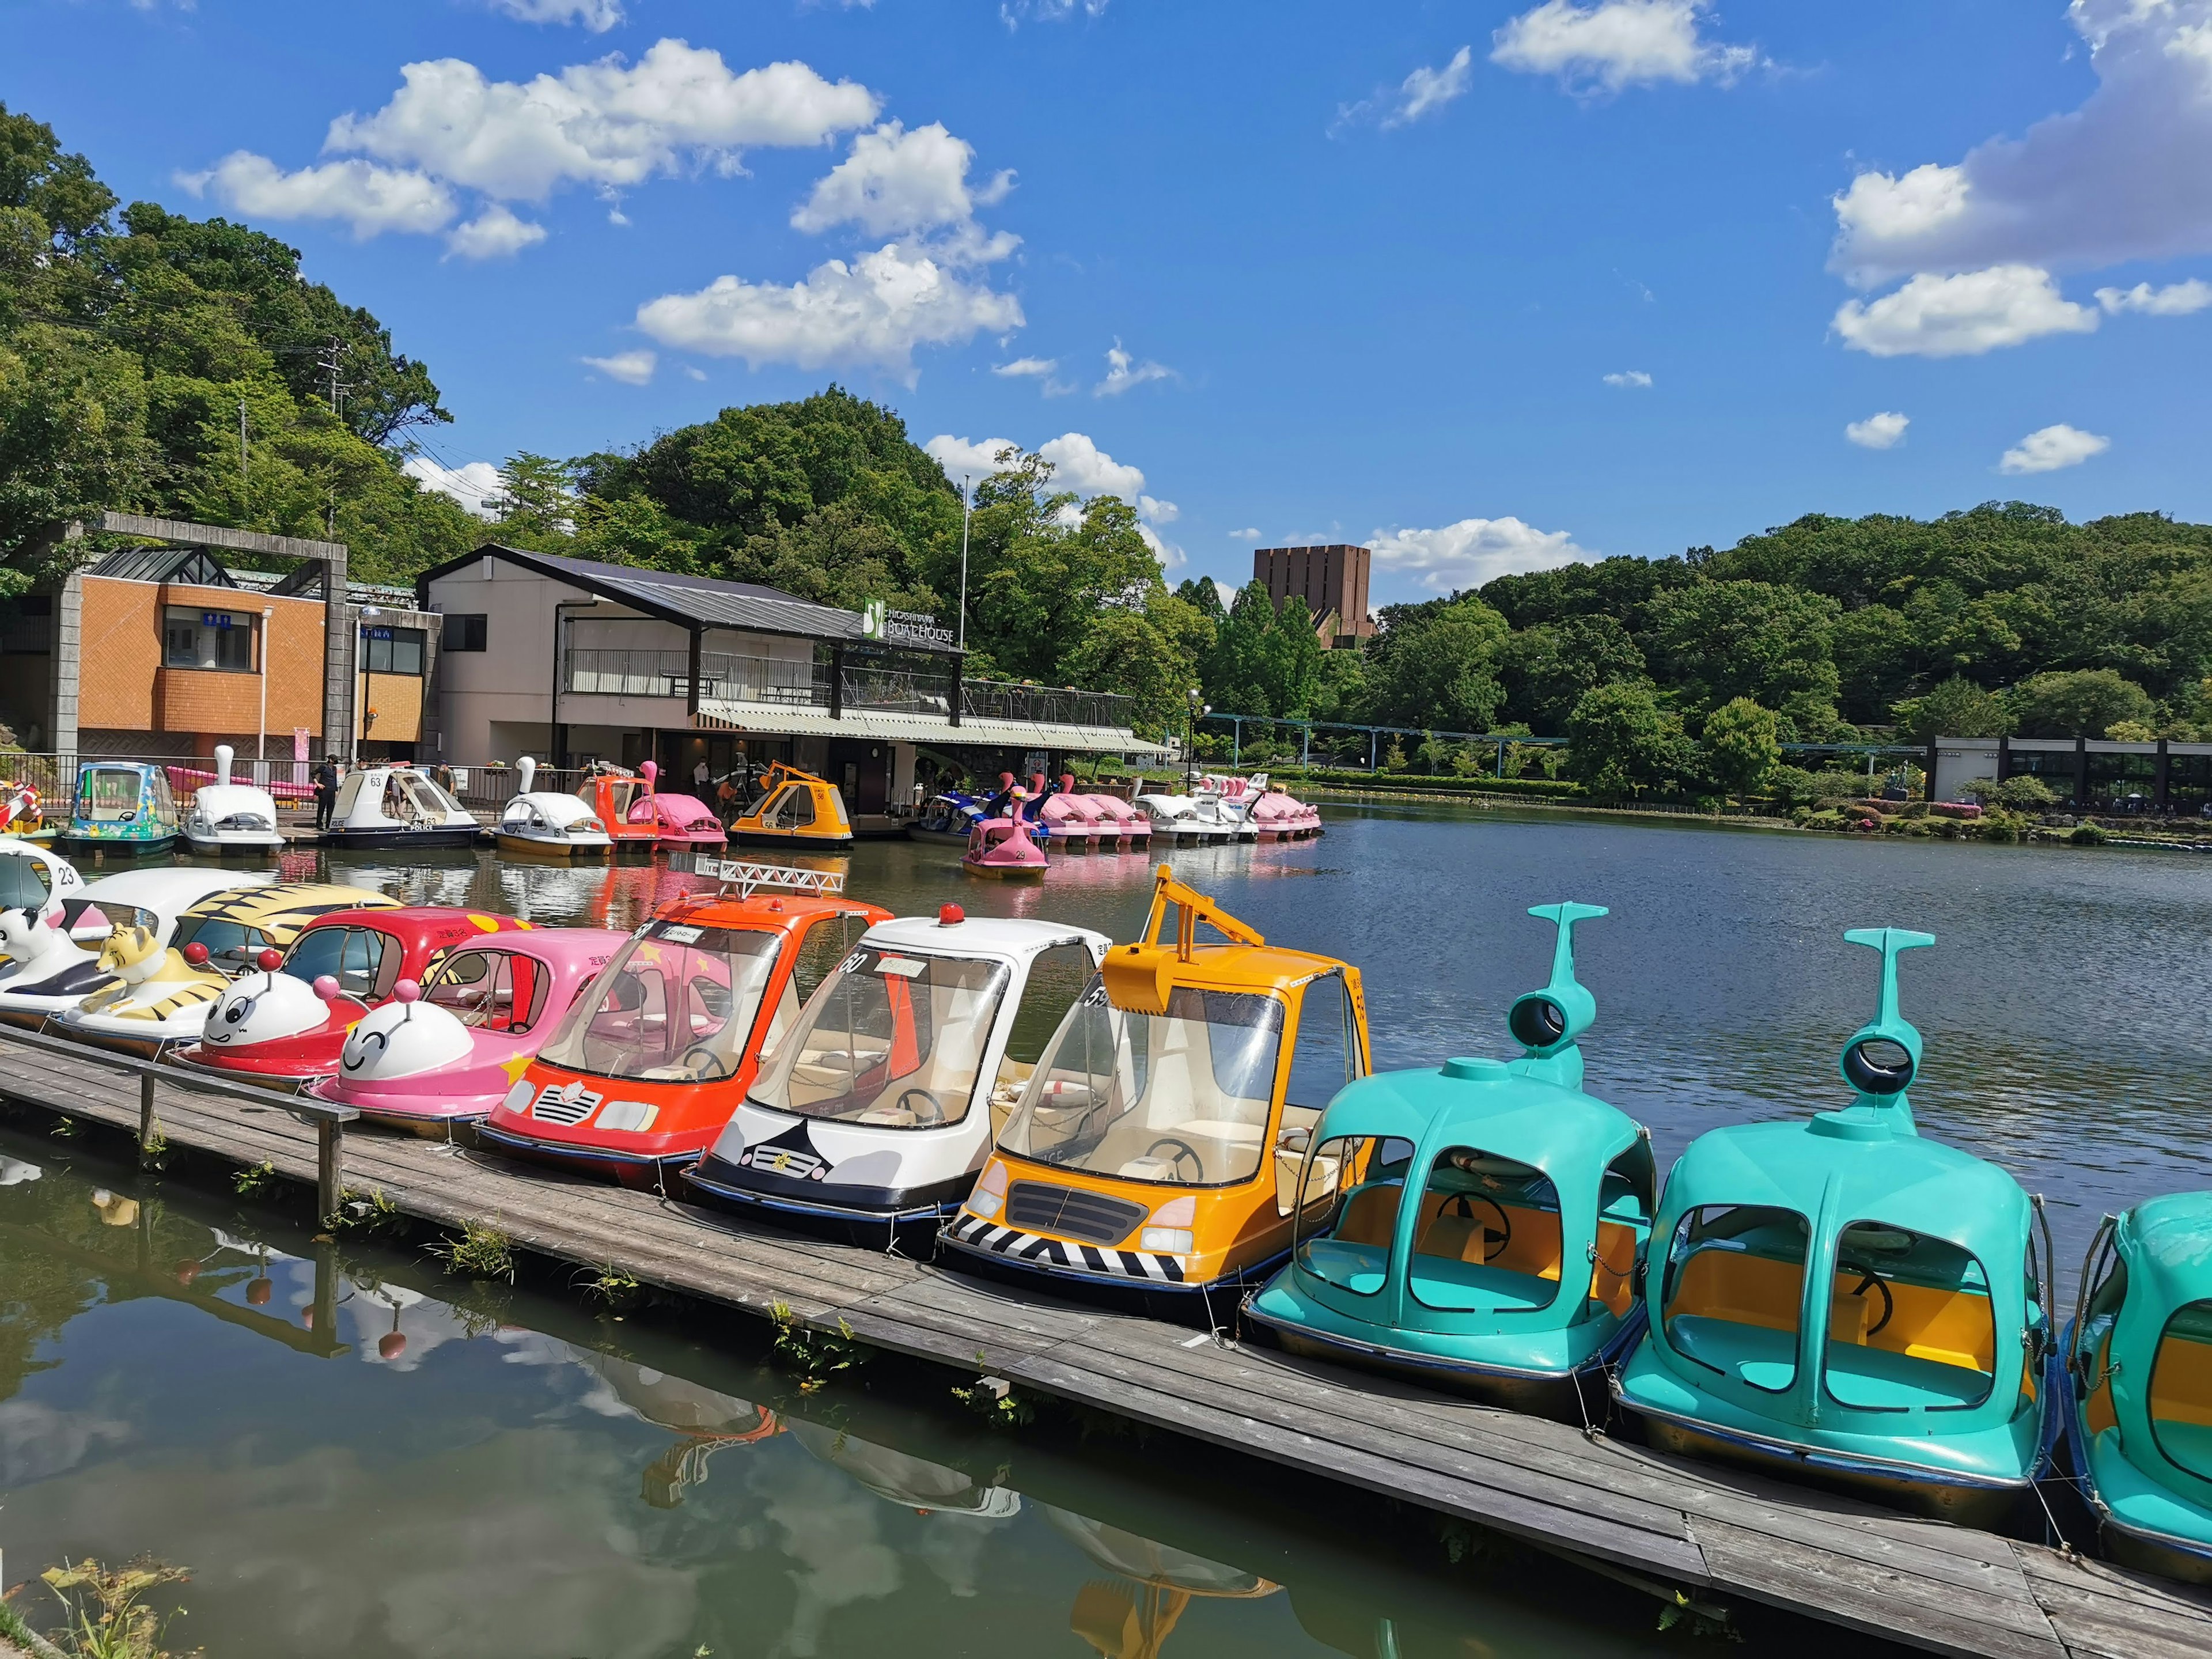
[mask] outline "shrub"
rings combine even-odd
[[[2110,838],[2108,833],[2100,826],[2092,822],[2084,822],[2076,825],[2069,833],[2068,838],[2071,844],[2078,846],[2100,846],[2106,844]]]

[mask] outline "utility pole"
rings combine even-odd
[[[349,389],[338,378],[343,354],[343,343],[337,336],[328,337],[325,347],[319,356],[319,366],[327,376],[327,399],[330,410],[334,417],[340,416],[342,395]]]
[[[963,474],[963,511],[957,647],[964,652],[965,619],[969,556],[969,541],[971,491],[969,486],[970,475]]]
[[[241,505],[246,504],[250,487],[248,470],[247,415],[246,401],[241,398],[238,402],[241,490]]]

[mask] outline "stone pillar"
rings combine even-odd
[[[347,555],[343,546],[335,546],[335,550],[320,560],[325,613],[325,684],[321,753],[341,754],[351,763],[358,759],[355,733],[356,677],[355,672],[358,618],[347,599]]]
[[[1997,740],[1996,780],[2001,783],[2010,776],[2010,753],[2008,736],[2000,735]]]
[[[2076,737],[2075,750],[2075,764],[2072,804],[2077,809],[2087,806],[2089,797],[2087,775],[2087,738],[2084,734]]]
[[[79,690],[82,661],[82,570],[71,570],[53,595],[49,640],[49,681],[45,747],[63,757],[77,753],[81,743]]]
[[[2168,811],[2170,805],[2170,763],[2169,740],[2163,736],[2156,740],[2154,806],[2161,815]]]

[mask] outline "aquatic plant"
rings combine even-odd
[[[158,1119],[150,1123],[140,1145],[139,1159],[141,1166],[158,1170],[161,1168],[163,1160],[170,1149],[170,1143]]]
[[[772,1304],[769,1312],[775,1331],[773,1349],[787,1367],[799,1374],[800,1392],[811,1393],[822,1389],[838,1374],[867,1361],[869,1352],[854,1338],[848,1324],[841,1317],[834,1331],[808,1326],[789,1305],[779,1300]]]
[[[81,1126],[66,1115],[58,1116],[49,1130],[52,1136],[67,1139],[74,1137],[81,1133]]]
[[[333,1214],[324,1218],[324,1224],[332,1229],[372,1232],[403,1224],[405,1218],[398,1206],[378,1188],[363,1192],[355,1188],[343,1188]]]
[[[471,1220],[465,1222],[459,1237],[447,1237],[424,1247],[428,1252],[443,1259],[447,1273],[465,1273],[474,1279],[504,1279],[512,1282],[515,1274],[512,1240],[508,1235],[487,1222]]]
[[[1017,1394],[1012,1381],[987,1372],[987,1358],[980,1349],[975,1356],[979,1376],[972,1386],[954,1385],[950,1391],[954,1398],[993,1425],[1008,1429],[1026,1425],[1034,1419],[1036,1411],[1029,1401]]]
[[[611,1308],[625,1304],[637,1294],[641,1285],[635,1275],[609,1261],[595,1271],[583,1268],[571,1280],[579,1284],[585,1295],[599,1299]]]
[[[58,1635],[60,1651],[80,1659],[172,1659],[161,1644],[169,1623],[181,1610],[163,1618],[145,1604],[143,1597],[160,1587],[189,1581],[189,1571],[143,1555],[113,1571],[94,1559],[64,1564],[45,1572],[41,1577],[64,1607],[70,1622]]]
[[[249,1197],[259,1195],[275,1185],[276,1173],[272,1162],[265,1159],[260,1163],[235,1170],[233,1177],[234,1190],[241,1196]]]

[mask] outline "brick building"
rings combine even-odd
[[[1278,610],[1293,594],[1304,599],[1325,647],[1331,648],[1352,645],[1376,634],[1376,625],[1367,609],[1372,553],[1370,549],[1349,544],[1255,550],[1254,577],[1265,584]]]

